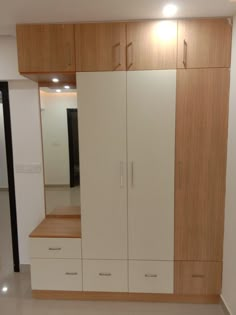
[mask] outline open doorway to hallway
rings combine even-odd
[[[4,278],[14,271],[19,272],[19,262],[18,243],[17,226],[14,179],[13,164],[12,142],[11,135],[10,112],[8,90],[8,84],[5,82],[0,82],[0,279]]]

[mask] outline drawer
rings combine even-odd
[[[158,293],[173,294],[174,288],[174,262],[168,261],[129,261],[129,292],[148,293]]]
[[[80,259],[81,257],[81,239],[75,238],[30,238],[30,254],[31,258],[65,258],[63,259],[69,258]]]
[[[221,293],[222,279],[222,262],[193,262],[175,261],[175,293],[185,295],[191,294],[198,295],[218,295]]]
[[[81,260],[73,259],[31,259],[31,282],[33,290],[45,290],[78,291],[82,291],[82,264]]]
[[[105,260],[107,261],[101,260],[83,260],[83,290],[86,291],[114,292],[128,292],[128,286],[127,261]]]

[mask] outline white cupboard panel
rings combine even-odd
[[[48,290],[71,291],[82,291],[82,265],[81,260],[67,259],[31,259],[31,282],[33,290]]]
[[[174,256],[174,171],[175,149],[175,119],[176,97],[176,70],[162,70],[160,71],[136,71],[127,73],[127,96],[128,128],[128,163],[129,168],[128,193],[128,214],[129,236],[129,259],[158,260],[173,260]]]
[[[127,204],[126,147],[126,72],[97,72],[93,73],[77,73],[79,120],[80,156],[82,231],[82,252],[83,258],[92,259],[127,259]]]
[[[103,260],[98,261],[90,260],[83,260],[83,290],[86,291],[114,292],[128,292],[128,275],[127,270],[128,268],[127,261]]]
[[[73,238],[30,238],[30,254],[31,258],[66,258],[64,259],[70,258],[74,258],[76,259],[81,258],[81,239]]]
[[[129,261],[129,292],[146,293],[152,293],[173,294],[174,292],[174,262],[166,261]]]

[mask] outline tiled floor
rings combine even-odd
[[[80,206],[80,188],[79,186],[71,188],[69,187],[47,187],[45,188],[46,198],[46,210],[47,214],[50,214],[54,209],[59,208],[63,208],[73,206]]]
[[[4,281],[0,282],[0,287],[1,289],[4,285],[8,287],[8,293],[0,293],[0,314],[3,315],[224,315],[223,311],[220,305],[201,305],[179,304],[146,303],[128,302],[97,302],[69,301],[37,300],[31,299],[30,282],[30,276],[28,270],[19,274],[11,275]]]

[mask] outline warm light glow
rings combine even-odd
[[[59,79],[58,78],[54,78],[53,77],[52,82],[57,83],[59,82]]]
[[[69,85],[65,85],[64,88],[66,89],[70,89],[70,86]]]
[[[2,289],[2,292],[5,293],[8,291],[8,287],[4,286]]]
[[[154,35],[156,38],[156,40],[164,41],[166,42],[174,40],[176,38],[177,34],[176,22],[172,21],[161,21],[156,24]]]
[[[61,89],[56,89],[56,92],[59,93],[61,92]]]
[[[166,17],[172,17],[177,13],[177,9],[178,10],[176,5],[172,4],[168,4],[164,7],[163,11],[163,15]]]

